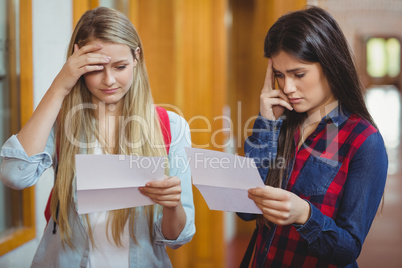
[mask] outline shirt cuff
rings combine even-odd
[[[167,246],[173,249],[176,249],[185,244],[191,241],[195,233],[195,225],[186,213],[187,217],[185,226],[178,237],[174,240],[171,240],[167,239],[163,236],[161,222],[162,222],[161,218],[156,225],[155,223],[155,238],[156,244],[159,244]]]
[[[24,170],[28,165],[34,163],[38,163],[45,169],[49,168],[52,164],[52,157],[46,152],[39,153],[31,156],[28,156],[19,141],[16,135],[12,135],[6,142],[3,146],[1,151],[0,156],[4,158],[11,158],[23,160],[18,166],[20,170]]]
[[[310,217],[305,224],[302,225],[294,224],[293,225],[296,229],[302,238],[304,239],[310,244],[314,241],[315,241],[322,231],[324,222],[323,216],[321,212],[313,205],[308,201],[306,200],[309,204],[311,209],[311,213]]]
[[[276,120],[269,120],[260,115],[259,115],[254,123],[253,134],[254,137],[260,140],[267,141],[276,141],[278,137],[283,121],[281,118],[280,118]]]

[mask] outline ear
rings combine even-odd
[[[135,50],[135,58],[134,67],[137,65],[138,61],[141,51],[140,47],[137,47]]]

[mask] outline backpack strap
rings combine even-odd
[[[48,223],[51,217],[51,213],[50,206],[52,197],[53,187],[52,188],[50,192],[46,205],[45,209],[44,214],[46,221],[46,223]],[[56,156],[54,160],[55,162],[55,167],[54,171],[55,173],[55,177],[53,178],[56,178],[56,175],[58,171],[59,150],[59,142],[60,141],[56,140]],[[56,217],[58,217],[59,206],[59,202],[58,202],[56,214]],[[53,234],[55,234],[56,230],[56,223],[54,222]]]
[[[256,241],[258,230],[258,224],[254,231],[251,238],[246,251],[243,257],[242,261],[240,265],[240,268],[248,268],[252,257]]]
[[[171,136],[171,131],[169,117],[167,112],[164,108],[157,106],[155,106],[157,112],[159,117],[159,121],[161,129],[163,135],[166,148],[167,154],[169,154],[169,151],[172,137]]]
[[[47,223],[49,222],[51,216],[50,207],[51,200],[52,196],[53,188],[52,188],[49,195],[46,205],[44,213],[45,218]]]
[[[163,135],[166,148],[167,154],[169,154],[169,151],[172,137],[171,136],[171,131],[169,117],[167,112],[164,108],[157,106],[155,106],[157,112],[161,130]],[[46,205],[44,213],[47,224],[48,223],[51,217],[50,206],[52,196],[53,188],[52,188]],[[57,141],[56,144],[56,162],[59,158],[59,145]],[[57,171],[57,162],[56,164],[56,173]],[[58,213],[59,206],[58,204],[57,211]],[[55,229],[54,227],[53,233],[55,233]]]

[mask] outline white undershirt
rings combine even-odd
[[[106,235],[106,226],[107,222],[108,212],[89,213],[90,222],[92,226],[92,230],[95,246],[90,245],[89,256],[88,268],[115,267],[129,267],[129,237],[128,224],[126,224],[124,228],[124,232],[121,238],[122,240],[122,247],[118,247],[114,242],[111,232],[111,227],[109,226],[108,230],[110,242]]]
[[[94,248],[90,240],[89,260],[87,268],[96,268],[111,267],[115,268],[124,267],[129,267],[129,235],[128,224],[125,225],[123,234],[121,238],[122,246],[118,247],[114,242],[111,232],[111,228],[110,223],[107,231],[109,234],[107,238],[106,231],[107,220],[109,212],[105,210],[105,212],[88,213],[95,245]],[[99,146],[95,148],[94,154],[103,154],[102,150]]]

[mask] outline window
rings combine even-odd
[[[17,132],[27,120],[31,114],[33,109],[32,82],[32,59],[31,0],[1,0],[0,5],[0,107],[0,139],[1,145],[12,134]],[[33,187],[20,191],[11,190],[0,183],[0,256],[19,246],[35,237],[34,200],[34,191]],[[24,43],[24,47],[19,45]]]
[[[370,38],[367,42],[367,72],[370,76],[375,78],[379,78],[387,76],[391,78],[397,77],[400,73],[401,48],[399,40],[395,38]]]

